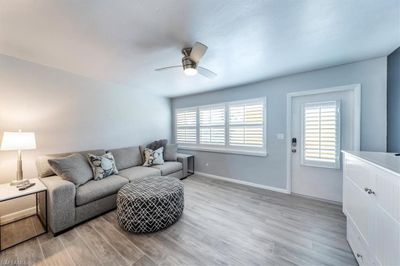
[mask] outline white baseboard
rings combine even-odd
[[[268,190],[282,193],[286,194],[290,194],[288,190],[286,189],[279,188],[270,186],[263,185],[241,180],[225,177],[220,176],[206,173],[195,171],[195,175],[196,174],[210,178],[221,180],[229,182],[243,185],[252,187],[264,189]]]
[[[0,217],[0,224],[3,225],[20,219],[34,215],[36,212],[36,207],[32,207],[23,210],[8,214]]]

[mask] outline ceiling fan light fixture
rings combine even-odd
[[[198,72],[196,68],[195,68],[187,67],[189,68],[185,68],[184,71],[185,75],[189,76],[193,76],[197,74]]]

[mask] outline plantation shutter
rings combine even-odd
[[[306,165],[307,162],[314,163],[318,166],[332,167],[336,168],[339,167],[340,143],[340,117],[339,108],[340,102],[332,101],[327,102],[304,104],[303,121],[303,161]]]
[[[207,106],[199,108],[199,121],[200,125],[199,132],[199,138],[200,144],[207,145],[225,145],[225,105],[215,105],[213,106]]]
[[[258,99],[247,102],[231,103],[229,105],[229,146],[236,146],[252,148],[262,148],[264,145],[264,102],[262,99]]]
[[[197,111],[194,107],[194,109],[177,109],[176,112],[176,141],[177,143],[186,144],[196,144],[197,140]]]

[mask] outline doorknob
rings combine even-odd
[[[364,188],[365,192],[367,192],[369,194],[374,194],[375,196],[375,193],[372,189],[368,188]]]
[[[292,152],[292,153],[296,153],[297,139],[296,138],[292,138],[291,142],[292,150],[291,148]]]

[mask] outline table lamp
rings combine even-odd
[[[22,133],[20,129],[18,132],[4,132],[0,148],[0,150],[7,151],[14,150],[18,151],[17,170],[16,179],[11,182],[11,185],[18,185],[29,181],[23,179],[21,152],[23,150],[31,150],[36,149],[36,143],[35,136],[34,132],[23,132]]]

